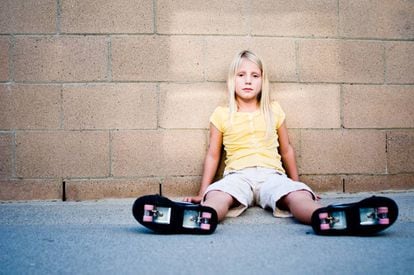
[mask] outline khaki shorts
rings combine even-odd
[[[313,191],[305,184],[301,182],[294,181],[273,169],[258,167],[253,167],[240,170],[230,171],[226,171],[222,179],[210,185],[204,194],[204,199],[208,192],[215,190],[224,192],[230,195],[241,204],[233,208],[228,212],[227,217],[237,217],[246,210],[250,206],[258,205],[265,209],[270,207],[273,211],[273,215],[277,217],[291,217],[290,211],[283,211],[277,207],[277,202],[286,195],[294,191],[304,190],[309,191],[312,195],[314,200],[317,198]]]

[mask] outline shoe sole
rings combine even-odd
[[[373,235],[391,226],[396,220],[398,216],[398,206],[393,200],[385,197],[378,197],[374,196],[355,203],[335,205],[331,205],[317,210],[312,214],[312,227],[316,234],[323,235],[361,235],[359,236]]]
[[[214,232],[218,223],[217,213],[213,208],[189,203],[171,201],[167,198],[157,195],[149,195],[138,198],[134,203],[132,210],[134,217],[139,223],[155,232],[163,234],[210,234]]]

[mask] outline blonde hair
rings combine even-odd
[[[254,63],[258,66],[261,71],[262,79],[262,85],[261,91],[258,95],[258,100],[260,104],[260,112],[264,115],[266,126],[267,137],[270,137],[272,132],[274,131],[273,126],[273,114],[271,109],[270,88],[267,72],[263,63],[259,57],[251,51],[247,50],[243,50],[236,55],[230,65],[228,75],[227,82],[227,86],[229,98],[229,109],[230,121],[232,125],[232,122],[234,113],[236,113],[238,108],[237,106],[235,88],[235,80],[236,74],[240,67],[242,62],[243,58],[245,58]]]

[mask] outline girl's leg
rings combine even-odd
[[[216,210],[218,216],[218,220],[221,221],[224,219],[230,208],[234,203],[234,200],[232,196],[224,192],[220,191],[213,191],[215,190],[208,192],[203,203],[201,204],[203,205],[211,207]]]
[[[312,215],[314,211],[322,207],[319,203],[314,200],[311,193],[307,191],[302,190],[300,191],[295,191],[290,193],[281,199],[280,202],[284,207],[288,208],[294,217],[301,222],[306,224],[310,224]]]

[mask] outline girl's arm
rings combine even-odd
[[[295,156],[294,150],[292,146],[289,141],[288,133],[287,128],[284,122],[283,123],[277,130],[279,141],[279,152],[281,156],[283,165],[289,178],[290,178],[295,181],[298,181],[299,179]]]
[[[222,142],[222,134],[214,125],[210,123],[210,130],[209,145],[207,153],[205,158],[204,165],[203,174],[200,189],[198,195],[194,197],[188,197],[184,198],[184,201],[195,203],[200,203],[203,197],[204,192],[207,188],[212,182],[216,173],[220,159],[221,154]]]

